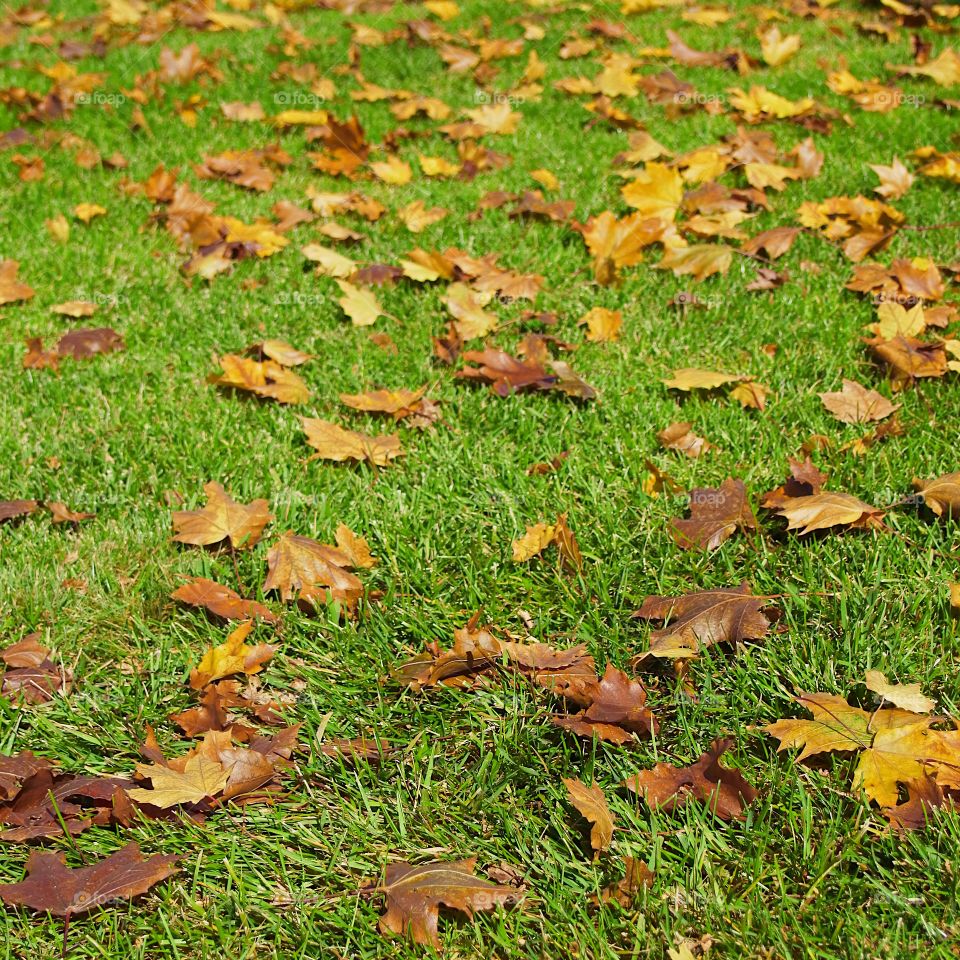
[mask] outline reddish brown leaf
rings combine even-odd
[[[638,773],[624,782],[624,786],[641,795],[650,806],[672,812],[694,800],[703,803],[717,816],[724,820],[745,819],[745,808],[759,795],[738,770],[722,767],[720,757],[733,743],[732,738],[722,738],[714,741],[697,762],[687,767],[678,767],[663,763],[658,764],[651,770]]]
[[[27,863],[27,877],[20,882],[0,885],[0,899],[8,905],[28,907],[38,912],[48,912],[61,917],[79,915],[124,899],[130,899],[144,893],[155,884],[173,874],[178,856],[157,854],[144,859],[137,843],[129,843],[111,856],[90,866],[75,869],[67,868],[65,855],[42,851],[32,853]]]
[[[255,601],[242,599],[236,592],[225,586],[203,577],[195,577],[180,587],[171,594],[171,598],[190,605],[202,607],[215,615],[228,620],[241,620],[253,618],[259,618],[269,622],[276,622],[278,618],[265,606]]]
[[[387,909],[380,921],[381,931],[411,938],[414,942],[439,947],[440,943],[437,928],[440,905],[457,910],[471,917],[476,910],[489,910],[498,905],[515,902],[520,896],[516,888],[498,885],[474,875],[476,860],[471,858],[448,863],[432,862],[417,866],[406,863],[394,863],[387,866],[384,884],[377,889],[385,896]]]
[[[746,498],[745,486],[741,480],[729,478],[718,488],[701,488],[690,491],[690,517],[686,519],[675,518],[670,521],[670,533],[675,543],[683,549],[713,550],[717,548],[738,530],[756,530],[756,520]]]

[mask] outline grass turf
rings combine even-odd
[[[623,207],[610,163],[626,136],[601,124],[583,132],[588,113],[550,83],[581,68],[556,56],[562,34],[608,6],[552,14],[539,53],[550,68],[542,101],[523,104],[520,130],[490,144],[514,157],[511,167],[466,184],[415,179],[408,187],[362,186],[393,209],[416,198],[449,208],[451,216],[414,239],[390,217],[365,230],[362,259],[393,260],[414,245],[500,252],[503,265],[547,276],[538,307],[560,313],[559,336],[580,342],[574,321],[595,304],[624,310],[622,342],[582,346],[573,364],[602,394],[589,406],[541,395],[501,398],[454,380],[431,363],[430,338],[445,322],[439,291],[398,286],[381,293],[394,355],[342,320],[333,281],[307,273],[297,247],[314,233],[301,227],[288,250],[207,284],[184,282],[172,238],[147,224],[150,204],[118,194],[117,174],[77,169],[67,153],[47,151],[45,180],[21,184],[11,163],[0,163],[0,255],[17,258],[37,297],[0,311],[0,494],[62,501],[98,516],[72,531],[36,517],[0,530],[0,638],[37,629],[77,675],[74,693],[45,707],[16,710],[0,698],[0,751],[35,750],[71,770],[130,771],[147,723],[174,744],[167,715],[187,705],[186,671],[224,631],[167,599],[182,574],[207,575],[239,587],[231,560],[171,545],[167,489],[198,505],[205,481],[219,479],[239,501],[267,496],[277,517],[272,526],[328,540],[340,520],[369,538],[381,564],[364,580],[385,594],[356,624],[285,615],[281,653],[265,673],[271,687],[297,689],[306,742],[288,798],[276,806],[223,810],[202,826],[149,824],[116,833],[100,828],[54,845],[76,866],[136,838],[147,851],[184,853],[183,872],[139,901],[71,922],[70,954],[80,957],[408,957],[423,951],[376,934],[377,905],[355,891],[395,859],[478,857],[483,867],[508,862],[524,872],[530,891],[522,908],[440,925],[451,957],[658,957],[680,937],[710,935],[720,956],[799,957],[955,956],[959,819],[902,840],[884,832],[877,814],[848,793],[850,762],[840,757],[821,772],[796,765],[756,728],[796,710],[789,697],[798,687],[846,694],[870,667],[923,687],[956,714],[958,641],[945,598],[957,528],[905,510],[894,518],[901,536],[784,537],[734,538],[712,555],[678,552],[665,532],[684,497],[648,498],[640,488],[651,457],[690,487],[740,475],[754,494],[781,482],[790,456],[812,432],[847,441],[859,431],[835,423],[815,397],[847,376],[879,384],[859,339],[872,307],[842,288],[852,268],[835,249],[804,235],[782,262],[796,279],[772,295],[745,292],[755,266],[738,258],[728,276],[695,286],[708,308],[678,314],[666,302],[691,283],[641,264],[610,289],[593,286],[581,238],[554,226],[510,220],[498,210],[473,223],[464,218],[487,189],[527,189],[530,169],[551,168],[580,217]],[[549,726],[550,700],[508,680],[489,690],[411,696],[384,679],[391,665],[435,639],[443,643],[480,606],[490,621],[522,632],[521,609],[534,617],[537,638],[586,642],[599,661],[624,665],[648,633],[628,616],[644,597],[740,582],[782,597],[786,630],[736,656],[708,653],[694,665],[701,698],[691,704],[667,681],[651,689],[662,737],[626,750],[585,745]],[[446,425],[426,433],[405,432],[408,456],[388,471],[310,463],[294,411],[218,392],[204,382],[215,354],[237,350],[268,334],[318,355],[303,371],[315,395],[305,413],[347,422],[336,394],[433,382]],[[173,31],[161,43],[221,52],[222,85],[176,89],[210,97],[196,129],[187,128],[165,102],[143,107],[154,135],[130,133],[130,105],[77,107],[68,129],[130,160],[129,177],[142,181],[159,162],[188,168],[205,154],[270,142],[268,128],[223,121],[216,101],[259,99],[272,114],[295,84],[267,79],[284,57],[266,48],[274,29],[243,34]],[[952,379],[925,383],[900,397],[908,431],[858,458],[832,450],[819,455],[833,485],[881,506],[900,499],[912,478],[954,470],[960,390]],[[886,163],[927,142],[946,150],[956,126],[950,112],[905,106],[816,138],[827,159],[821,176],[778,193],[756,229],[786,222],[803,199],[869,192],[876,181],[867,163]],[[657,815],[612,788],[632,771],[663,759],[687,763],[723,732],[737,737],[735,760],[764,792],[743,825],[725,826],[699,810]],[[799,57],[754,79],[791,98],[808,93],[848,111],[824,86],[820,65],[845,55],[859,77],[882,76],[884,62],[910,62],[906,31],[895,46],[854,34],[836,38],[819,21],[789,21],[805,42]],[[63,366],[60,375],[20,370],[23,337],[66,330],[49,305],[81,297],[102,301],[97,320],[124,333],[127,352]],[[363,48],[362,69],[369,81],[436,94],[458,111],[477,105],[474,81],[445,73],[433,49]],[[309,170],[302,132],[280,137],[297,159],[269,194],[251,196],[226,183],[198,183],[220,212],[251,220],[282,198],[304,203],[307,184],[341,190],[343,184]],[[687,364],[753,374],[777,392],[766,412],[747,412],[721,399],[670,396],[659,379]],[[550,560],[511,564],[510,539],[564,509],[588,559],[580,577],[565,577]],[[618,823],[613,853],[592,864],[560,778],[595,778],[611,796]],[[732,131],[730,119],[695,113],[669,121],[641,97],[624,105],[677,153]],[[695,48],[756,43],[734,24],[754,20],[745,6],[732,23],[713,30],[684,24],[676,8],[629,19],[651,45],[676,26]],[[0,957],[58,956],[60,923],[4,911]],[[620,874],[619,854],[643,857],[657,878],[633,909],[591,909],[590,896]],[[326,71],[342,61],[346,46],[342,14],[313,10],[289,15],[294,27],[323,43],[299,56]],[[386,736],[398,751],[379,768],[351,768],[316,751],[318,734]],[[157,62],[160,45],[130,45],[76,65],[109,74],[105,90],[120,91]],[[899,206],[913,225],[956,220],[955,185],[921,178]],[[723,451],[690,462],[659,451],[654,432],[677,418],[688,420]],[[953,257],[956,231],[901,232],[884,255]],[[23,41],[3,50],[0,85],[36,85],[36,73],[16,60],[55,63],[56,56]],[[101,203],[109,212],[55,245],[42,222],[83,202]],[[496,35],[519,35],[505,20],[528,9],[501,1],[463,4],[459,23],[490,15]],[[372,141],[396,126],[383,103],[355,105]],[[704,93],[724,93],[734,74],[673,66]],[[263,547],[239,558],[241,584],[254,592],[266,570]],[[350,18],[379,28],[424,13],[415,5]],[[4,848],[0,881],[19,880],[28,850]],[[570,449],[558,473],[528,477],[526,467]],[[769,125],[785,148],[806,135],[794,126]],[[933,97],[932,83],[905,80],[904,91]],[[522,62],[504,61],[503,89],[522,72]],[[353,108],[342,93],[331,109],[343,117]],[[377,431],[383,426],[359,415],[349,425]],[[0,129],[15,126],[15,113],[0,107]],[[75,17],[87,4],[50,4]],[[437,137],[424,152],[452,153]]]

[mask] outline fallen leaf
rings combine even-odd
[[[567,789],[571,803],[592,825],[590,840],[593,851],[602,852],[610,847],[614,826],[613,817],[601,788],[595,783],[589,787],[577,778],[564,778],[563,782]]]
[[[515,902],[519,897],[517,889],[509,886],[500,886],[484,879],[474,876],[475,858],[446,863],[432,862],[416,866],[406,863],[394,863],[387,866],[384,884],[376,889],[385,897],[387,910],[380,920],[381,932],[410,937],[416,943],[440,947],[437,928],[440,905],[461,911],[471,918],[476,910],[489,910],[496,906]]]
[[[173,874],[178,856],[157,854],[143,859],[137,843],[131,842],[112,855],[91,865],[75,869],[67,867],[65,855],[47,851],[33,851],[26,865],[27,875],[21,882],[0,885],[0,901],[11,906],[25,906],[37,912],[45,912],[62,917],[77,916],[122,899],[131,899],[144,893],[152,886]]]
[[[695,800],[702,803],[721,820],[746,819],[745,809],[759,795],[738,770],[727,768],[721,765],[720,758],[733,744],[732,738],[717,738],[695,764],[685,767],[679,767],[664,763],[657,764],[653,769],[640,772],[627,779],[623,785],[632,791],[641,795],[650,806],[672,812]]]
[[[247,505],[238,503],[231,498],[220,484],[212,481],[203,487],[208,503],[203,509],[174,512],[172,519],[175,532],[173,539],[179,542],[200,546],[217,545],[228,539],[233,549],[252,548],[259,540],[264,527],[273,519],[267,500],[256,500]]]

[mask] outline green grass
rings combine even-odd
[[[955,377],[924,383],[898,397],[907,431],[857,458],[838,449],[863,431],[833,421],[815,395],[851,377],[886,390],[860,339],[873,308],[843,287],[852,267],[835,248],[803,235],[781,263],[793,281],[771,295],[746,292],[756,265],[737,257],[728,276],[697,284],[652,268],[656,253],[612,288],[594,286],[582,239],[559,226],[510,220],[502,210],[464,219],[487,190],[531,188],[530,169],[552,169],[581,221],[605,209],[625,212],[611,164],[627,137],[583,112],[579,100],[552,90],[559,77],[595,74],[596,59],[561,61],[556,52],[568,31],[617,9],[602,4],[548,15],[538,51],[549,68],[542,100],[522,104],[519,131],[486,142],[514,158],[510,167],[466,183],[416,179],[405,188],[359,184],[393,210],[418,197],[452,214],[416,238],[388,214],[349,255],[391,263],[415,246],[501,253],[501,264],[547,277],[536,307],[560,314],[556,335],[581,345],[571,362],[602,394],[588,406],[542,394],[499,399],[433,365],[430,340],[446,323],[440,288],[398,285],[380,292],[396,354],[382,350],[342,318],[334,282],[308,272],[298,247],[317,238],[314,226],[298,227],[287,250],[207,283],[184,280],[173,239],[148,222],[152,206],[117,189],[122,176],[141,181],[162,161],[227,213],[250,221],[282,198],[306,205],[306,188],[350,189],[311,170],[302,131],[279,136],[296,160],[265,196],[193,177],[203,154],[272,142],[270,127],[225,122],[218,101],[259,99],[272,115],[275,93],[305,88],[268,78],[283,60],[278,29],[208,34],[176,28],[158,44],[121,46],[75,63],[79,71],[105,71],[104,92],[120,92],[157,65],[160,47],[196,42],[224,73],[222,85],[189,83],[142,107],[154,135],[130,132],[131,104],[79,106],[68,121],[51,125],[128,157],[129,171],[80,170],[58,146],[43,151],[45,179],[21,184],[8,152],[0,154],[0,257],[17,258],[37,297],[0,310],[0,497],[57,500],[98,515],[74,530],[54,527],[41,515],[0,528],[0,645],[37,629],[77,678],[70,696],[20,710],[0,698],[0,752],[31,749],[71,771],[132,772],[147,723],[173,753],[184,750],[166,717],[188,705],[187,671],[225,630],[168,599],[183,575],[203,575],[257,593],[270,540],[286,528],[327,541],[341,520],[369,539],[381,564],[362,578],[383,596],[354,623],[284,611],[280,653],[263,674],[269,688],[296,692],[304,744],[286,797],[275,805],[226,808],[200,826],[145,823],[128,830],[98,829],[52,844],[75,867],[136,839],[146,851],[183,854],[182,873],[138,901],[70,922],[70,956],[131,958],[416,957],[424,951],[377,935],[378,902],[356,896],[390,861],[478,856],[480,869],[507,862],[522,871],[530,890],[522,907],[440,925],[450,957],[660,957],[682,937],[712,936],[719,957],[956,957],[960,818],[945,816],[922,835],[892,837],[878,813],[849,792],[851,764],[841,757],[819,769],[796,765],[759,727],[798,712],[790,697],[799,688],[847,694],[871,667],[905,682],[920,681],[947,714],[959,711],[957,630],[948,613],[947,584],[956,578],[957,526],[905,509],[889,521],[901,535],[855,534],[797,539],[768,517],[762,538],[735,537],[713,554],[681,553],[667,537],[667,518],[683,513],[686,498],[643,494],[647,458],[691,488],[741,476],[754,497],[779,483],[806,437],[821,432],[836,442],[816,458],[832,485],[881,506],[901,499],[913,478],[955,470],[960,391]],[[445,645],[478,607],[489,621],[522,634],[526,610],[540,640],[587,643],[601,665],[644,651],[649,629],[628,616],[645,597],[741,582],[781,598],[786,629],[738,654],[708,652],[692,667],[700,699],[690,703],[669,678],[651,680],[651,702],[663,724],[659,740],[625,748],[585,745],[549,725],[551,699],[510,678],[481,691],[408,694],[386,678],[392,665],[435,639]],[[869,167],[929,143],[947,151],[957,128],[950,112],[930,105],[941,90],[923,79],[899,83],[928,102],[882,115],[864,113],[827,91],[821,66],[845,56],[858,78],[885,76],[883,63],[910,63],[909,32],[895,44],[795,17],[781,28],[804,36],[803,51],[783,67],[750,75],[667,64],[705,94],[756,82],[792,98],[810,92],[855,120],[815,139],[827,157],[821,177],[791,185],[749,229],[789,223],[802,200],[870,192],[877,181]],[[303,413],[378,432],[384,424],[341,408],[338,393],[431,384],[445,424],[426,433],[402,429],[407,456],[387,471],[309,462],[295,410],[222,393],[205,383],[214,357],[267,336],[279,337],[317,355],[302,371],[315,395]],[[744,824],[724,825],[699,810],[653,814],[615,784],[657,761],[690,762],[721,732],[737,737],[732,759],[763,792]],[[258,549],[232,559],[172,544],[167,490],[198,506],[211,478],[243,501],[267,496],[277,517]],[[129,349],[88,362],[64,362],[60,374],[20,369],[25,335],[52,337],[70,327],[48,307],[84,296],[104,301],[94,321],[122,331]],[[362,47],[362,72],[370,82],[438,95],[457,112],[476,106],[473,78],[448,74],[428,45]],[[754,375],[777,393],[763,413],[720,398],[670,395],[659,381],[676,367],[697,365]],[[683,23],[678,7],[628,19],[643,44],[662,45],[670,27],[699,49],[735,44],[758,54],[752,10],[739,4],[733,21],[713,30]],[[587,558],[580,576],[565,576],[550,559],[512,564],[510,540],[564,510]],[[593,864],[561,780],[596,778],[611,799],[618,823],[613,850]],[[692,113],[673,120],[642,97],[616,101],[677,153],[733,132],[732,119]],[[9,910],[0,915],[2,958],[59,956],[61,923]],[[317,45],[298,56],[327,75],[347,54],[343,14],[308,9],[288,18]],[[380,768],[345,766],[318,751],[316,733],[384,736],[397,750]],[[921,177],[898,206],[915,226],[957,220],[956,185]],[[633,909],[590,907],[590,896],[619,876],[622,854],[644,858],[657,878]],[[0,86],[47,89],[33,65],[58,59],[23,32],[0,53]],[[655,431],[681,418],[723,449],[694,462],[658,449]],[[882,256],[955,257],[957,231],[901,232]],[[335,73],[338,117],[356,110],[373,142],[397,126],[385,103],[351,104],[352,79]],[[493,36],[519,37],[522,4],[470,2],[448,31],[491,17]],[[625,333],[619,344],[586,344],[575,320],[595,304],[622,309]],[[85,201],[109,211],[58,246],[42,222]],[[346,18],[385,29],[426,12],[413,5]],[[4,847],[0,882],[20,880],[28,849]],[[209,102],[192,130],[171,106],[196,92]],[[556,474],[529,477],[525,468],[569,448],[571,456]],[[693,288],[708,309],[678,314],[667,301]],[[438,134],[399,150],[455,156]],[[780,122],[766,127],[785,149],[807,132]],[[521,75],[526,57],[500,62],[499,90]],[[50,4],[73,19],[94,9],[80,0]],[[16,111],[0,105],[0,131],[17,125]],[[508,349],[519,341],[515,326],[496,339]],[[832,9],[873,18],[849,2]],[[922,30],[938,50],[951,39]],[[507,321],[521,305],[493,307]]]

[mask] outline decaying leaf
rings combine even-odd
[[[714,741],[698,761],[687,767],[679,767],[664,763],[657,764],[653,769],[635,774],[624,782],[624,786],[641,795],[650,806],[672,812],[692,801],[703,803],[710,811],[723,820],[745,819],[745,808],[757,798],[758,792],[737,770],[724,767],[719,759],[733,744],[732,738],[721,738]]]
[[[439,908],[443,906],[463,912],[470,918],[476,910],[489,910],[497,906],[516,902],[520,896],[517,888],[499,885],[474,875],[476,858],[444,863],[433,862],[417,865],[396,862],[387,867],[383,884],[376,890],[385,897],[387,910],[380,920],[381,932],[410,937],[415,943],[439,947],[438,924]]]
[[[193,689],[199,690],[216,680],[236,674],[251,675],[258,673],[273,656],[278,648],[270,644],[260,643],[254,646],[247,645],[245,641],[254,628],[255,622],[250,620],[242,623],[230,633],[224,643],[210,649],[206,652],[195,670],[191,671],[190,684]]]
[[[595,783],[589,786],[575,778],[564,778],[563,782],[568,792],[571,804],[592,824],[590,839],[593,850],[599,852],[608,849],[612,840],[614,821],[602,789]]]
[[[243,620],[257,618],[274,623],[278,618],[267,608],[258,602],[244,599],[232,589],[206,578],[194,577],[171,594],[171,598],[192,606],[202,607],[216,616],[229,620]]]
[[[236,503],[218,482],[211,481],[203,487],[208,501],[204,509],[174,512],[172,520],[175,532],[173,539],[179,542],[200,546],[210,546],[220,544],[227,540],[234,549],[249,548],[257,543],[264,528],[273,518],[266,500],[256,500],[247,505]]]
[[[388,466],[394,459],[403,454],[399,436],[395,434],[372,436],[344,429],[336,424],[322,419],[302,418],[301,422],[309,445],[318,451],[307,459],[324,459],[338,462],[349,461],[367,462],[375,466]]]
[[[632,614],[636,618],[662,621],[667,625],[650,633],[650,649],[635,661],[640,664],[648,657],[676,659],[696,656],[703,648],[720,643],[740,644],[746,640],[763,639],[779,613],[765,597],[753,595],[747,583],[735,588],[721,588],[695,592],[674,598],[653,595],[646,598],[640,608]]]
[[[675,518],[670,521],[670,534],[675,543],[683,549],[714,550],[732,536],[738,529],[746,531],[756,529],[756,520],[746,498],[746,490],[742,481],[728,477],[719,488],[702,488],[692,490],[689,495],[690,517],[686,519]]]
[[[27,877],[18,883],[0,884],[0,901],[12,906],[25,906],[39,913],[45,912],[62,917],[76,916],[121,900],[131,899],[144,893],[157,883],[175,873],[178,856],[157,854],[143,859],[137,843],[131,842],[105,859],[91,865],[75,869],[67,867],[65,855],[47,851],[33,851],[27,863]]]

